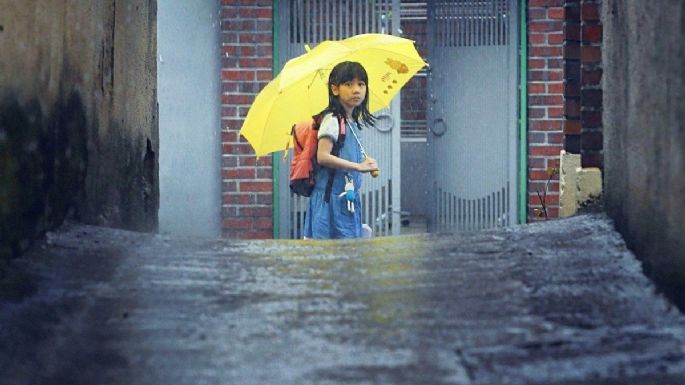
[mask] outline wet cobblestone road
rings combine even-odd
[[[569,219],[470,234],[405,236],[357,242],[267,241],[238,241],[177,238],[78,225],[64,226],[15,262],[0,284],[0,370],[3,384],[441,384],[685,384],[685,317],[658,294],[607,219],[599,213]]]

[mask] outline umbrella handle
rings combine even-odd
[[[370,171],[371,176],[374,178],[378,177],[380,173],[380,169],[378,169]],[[364,158],[366,159],[367,158],[366,154],[364,154]]]

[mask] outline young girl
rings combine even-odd
[[[357,139],[361,139],[360,132],[363,126],[373,126],[374,120],[368,109],[368,76],[363,66],[356,62],[342,62],[335,66],[330,74],[328,83],[329,105],[319,114],[322,118],[318,134],[318,143],[317,160],[319,167],[316,173],[316,183],[309,201],[308,212],[305,219],[304,238],[323,239],[361,238],[362,234],[360,189],[361,185],[361,174],[379,169],[375,159],[364,157]],[[331,153],[338,139],[339,129],[339,119],[345,120],[346,128],[344,141],[337,157]],[[333,183],[328,203],[325,198],[326,187],[330,176],[330,169],[334,169]],[[345,189],[353,189],[354,194],[346,195]]]

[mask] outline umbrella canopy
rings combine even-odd
[[[327,83],[330,72],[336,64],[345,61],[359,62],[366,69],[369,79],[369,108],[372,113],[388,106],[393,98],[407,81],[426,64],[415,49],[413,41],[392,35],[380,34],[365,34],[338,41],[324,41],[306,53],[287,62],[280,74],[265,87],[256,98],[250,109],[240,132],[252,146],[258,156],[283,149],[291,139],[290,130],[294,123],[309,119],[328,105],[328,94]]]

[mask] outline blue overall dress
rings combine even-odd
[[[330,169],[325,167],[318,167],[315,178],[315,186],[309,201],[309,205],[304,224],[304,237],[310,239],[339,239],[360,238],[362,234],[360,189],[361,185],[361,173],[356,171],[336,170],[334,178],[329,203],[325,202],[324,198],[326,187],[330,174]],[[363,156],[360,147],[351,130],[361,139],[359,130],[356,123],[347,121],[344,146],[340,149],[339,157],[356,163],[363,162]],[[346,197],[339,197],[344,190],[346,175],[353,180],[355,191],[354,212],[349,212]],[[335,119],[337,124],[337,118],[330,116]]]

